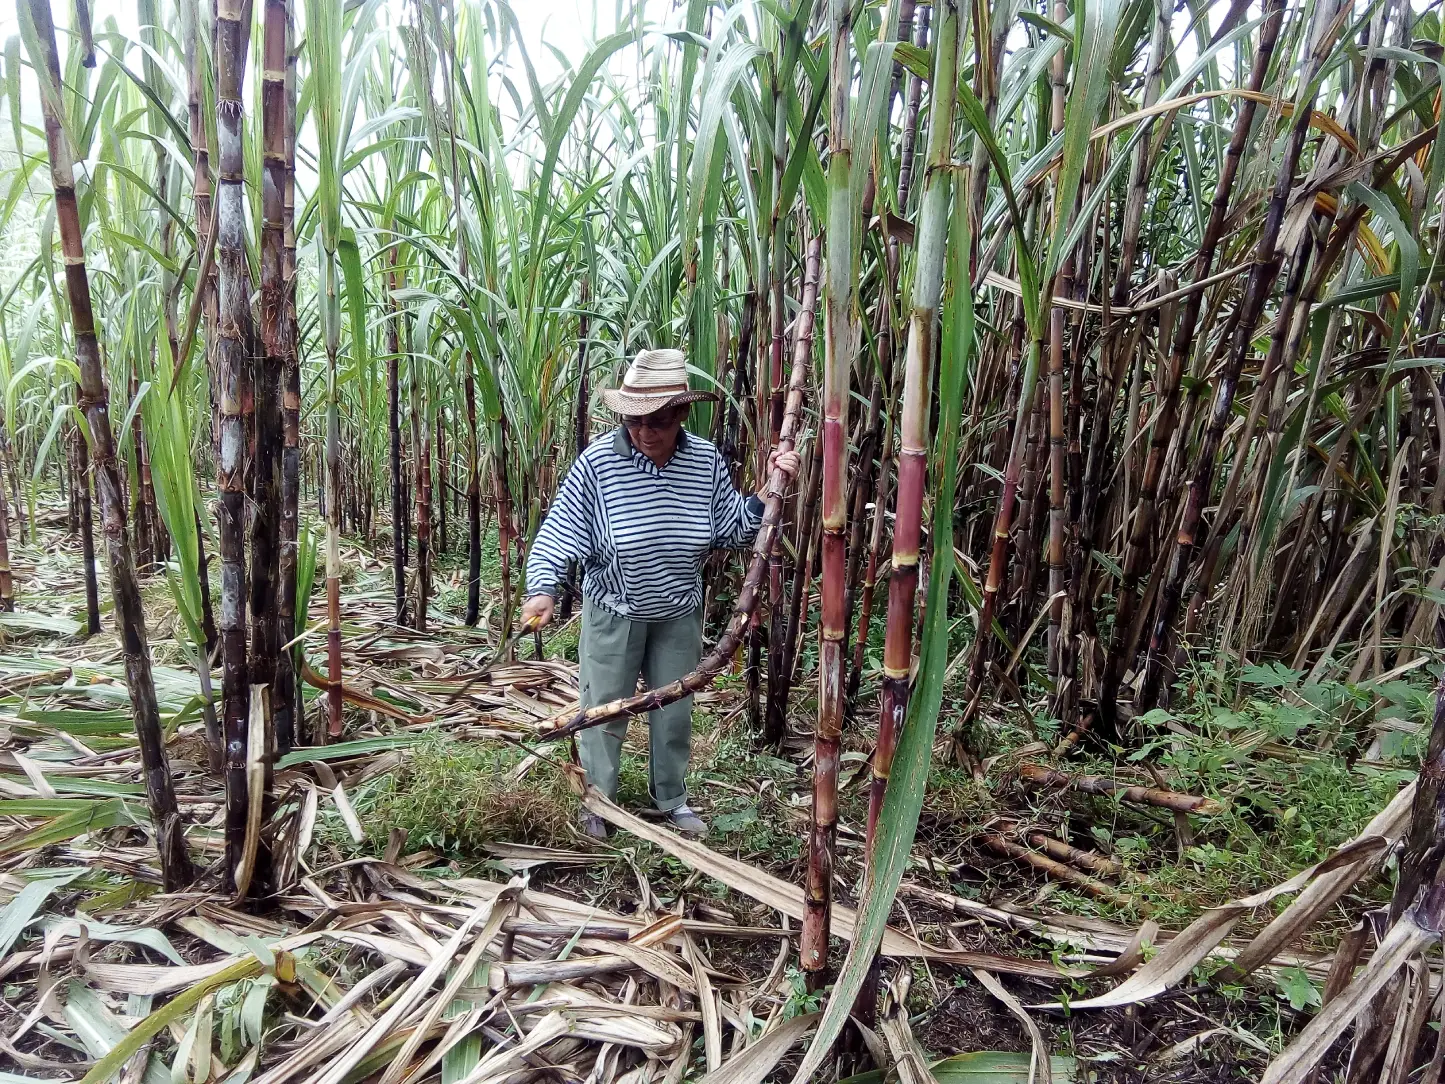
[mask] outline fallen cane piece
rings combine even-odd
[[[1126,801],[1201,815],[1217,814],[1223,810],[1223,805],[1211,798],[1123,783],[1102,776],[1072,775],[1034,764],[1026,764],[1019,768],[1019,778],[1030,786],[1062,790],[1075,790],[1098,795],[1116,795]]]
[[[1060,861],[1088,873],[1118,878],[1124,874],[1124,867],[1120,862],[1094,852],[1077,848],[1038,829],[1028,828],[1010,821],[1007,825],[1007,831],[1032,848]]]
[[[1052,878],[1069,884],[1095,898],[1105,900],[1118,906],[1145,910],[1141,902],[1111,886],[1046,855],[1023,846],[995,832],[986,832],[983,836],[984,842],[992,849],[1006,856],[1029,865]]]

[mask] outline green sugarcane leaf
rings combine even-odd
[[[149,1014],[134,1027],[86,1073],[80,1084],[105,1084],[115,1077],[130,1058],[173,1021],[182,1020],[211,991],[261,974],[263,968],[260,960],[252,956],[241,960],[189,987],[159,1009]]]
[[[858,103],[852,117],[852,129],[849,135],[852,153],[850,200],[855,221],[860,217],[865,184],[875,147],[879,141],[880,133],[884,133],[886,142],[886,113],[891,88],[894,57],[898,42],[890,40],[870,43],[863,61]],[[857,248],[855,244],[854,265],[857,261]]]
[[[5,958],[26,926],[35,919],[44,903],[53,893],[88,871],[84,866],[75,868],[20,871],[26,883],[0,912],[0,958]]]
[[[684,244],[702,217],[706,186],[723,156],[724,148],[718,137],[723,118],[738,83],[755,59],[764,52],[759,46],[749,44],[736,46],[728,50],[716,68],[705,75],[703,99],[699,111],[699,118],[691,164],[692,176],[690,183],[691,199],[687,217],[684,221]]]
[[[1393,203],[1381,193],[1356,181],[1348,187],[1347,194],[1364,202],[1374,214],[1388,225],[1398,249],[1398,278],[1399,286],[1395,316],[1391,329],[1390,346],[1391,356],[1399,347],[1405,323],[1413,310],[1419,270],[1419,249],[1414,237],[1399,215]]]
[[[906,42],[897,42],[895,50],[895,60],[903,66],[910,74],[926,82],[931,80],[933,64],[931,50]]]
[[[367,334],[365,282],[360,253],[353,230],[347,229],[342,231],[337,248],[337,256],[341,266],[351,331],[351,354],[356,373],[365,372],[367,365]]]
[[[37,849],[69,840],[81,835],[122,824],[133,823],[134,819],[121,801],[94,802],[90,808],[77,809],[60,815],[38,827],[0,840],[0,856]]]
[[[1089,154],[1092,129],[1108,91],[1110,75],[1109,65],[1124,0],[1089,0],[1075,8],[1074,75],[1068,98],[1058,184],[1053,199],[1053,229],[1040,282],[1051,291],[1051,283],[1068,250],[1064,242],[1073,216],[1075,200]]]
[[[322,747],[296,749],[280,758],[275,767],[282,769],[311,762],[344,759],[409,746],[423,740],[423,734],[399,734],[380,737],[335,743]]]

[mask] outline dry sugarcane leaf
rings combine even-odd
[[[480,1061],[470,1074],[457,1084],[494,1084],[511,1075],[511,1063],[520,1061],[549,1043],[571,1032],[571,1022],[560,1013],[552,1013],[542,1018],[520,1043],[512,1046],[496,1048]]]
[[[413,1034],[397,1053],[391,1064],[382,1076],[379,1084],[395,1084],[402,1076],[424,1037],[450,1006],[461,988],[470,980],[486,949],[500,930],[504,920],[514,912],[521,889],[521,883],[513,883],[496,899],[484,925],[465,956],[421,1020]]]
[[[465,1047],[459,1045],[470,1039],[478,1024],[488,1011],[487,1006],[476,1004],[464,1014],[454,1019],[445,1034],[422,1059],[417,1062],[405,1079],[406,1084],[419,1080],[430,1074],[438,1063],[442,1064],[444,1076],[448,1079],[459,1079],[469,1073],[479,1058],[480,1051],[479,1042]]]
[[[677,1047],[681,1039],[682,1031],[666,1022],[688,1016],[695,1018],[699,1014],[686,1014],[655,1006],[622,1004],[615,999],[604,999],[576,985],[557,983],[546,987],[538,1001],[513,1009],[514,1014],[565,1008],[574,1023],[575,1034],[635,1047],[660,1057]]]
[[[722,1065],[722,1044],[721,1023],[715,994],[700,952],[691,938],[685,934],[683,940],[684,954],[693,970],[697,986],[696,994],[701,1012],[704,1037],[704,1046],[708,1073],[716,1072]]]
[[[179,966],[136,964],[120,964],[91,960],[88,954],[78,950],[75,955],[76,967],[92,982],[101,989],[109,992],[142,995],[157,995],[185,989],[223,972],[238,962],[236,958],[227,958],[206,964]]]
[[[416,967],[427,967],[434,961],[434,957],[399,939],[357,931],[329,930],[319,930],[310,935],[314,939],[329,939],[370,949],[389,959],[401,960]]]
[[[938,1084],[929,1067],[928,1059],[918,1044],[909,1026],[907,1014],[902,1003],[906,998],[907,982],[905,977],[904,981],[890,989],[880,1021],[880,1027],[894,1063],[894,1069],[901,1084]]]
[[[1269,961],[1295,939],[1371,868],[1374,858],[1369,857],[1324,873],[1306,888],[1238,954],[1233,966],[1240,973],[1248,973]],[[1375,818],[1371,820],[1356,838],[1381,837],[1392,844],[1404,833],[1408,825],[1417,784],[1411,782],[1398,793]]]
[[[1071,1009],[1111,1008],[1147,1000],[1160,994],[1184,978],[1216,948],[1241,917],[1280,896],[1297,892],[1316,878],[1333,870],[1342,870],[1373,862],[1388,845],[1384,837],[1372,834],[1368,825],[1365,832],[1342,846],[1328,859],[1271,888],[1206,911],[1183,931],[1168,941],[1156,956],[1113,990],[1097,997],[1071,1003]],[[1062,1008],[1056,1003],[1039,1008]]]
[[[325,1071],[308,1078],[309,1084],[340,1084],[402,1021],[448,966],[473,928],[486,922],[494,910],[495,901],[490,901],[478,907],[458,929],[439,955],[430,961],[417,978],[396,998],[391,1007],[346,1053],[331,1064]]]
[[[1440,934],[1421,925],[1413,908],[1394,925],[1376,952],[1341,994],[1321,1008],[1284,1052],[1270,1064],[1261,1080],[1261,1084],[1300,1084],[1339,1037],[1400,969],[1418,952],[1438,940]]]
[[[268,688],[263,685],[252,685],[250,691],[250,710],[247,735],[245,772],[247,811],[244,842],[238,867],[234,872],[236,902],[246,898],[259,849],[265,779],[265,767],[262,761],[265,755]]]
[[[365,1009],[360,1007],[361,1000],[374,989],[382,986],[406,972],[408,963],[394,959],[377,970],[366,975],[346,992],[326,1013],[317,1023],[329,1024],[347,1014],[364,1027],[370,1027],[375,1018]]]
[[[11,756],[16,764],[20,767],[41,799],[54,799],[58,797],[57,792],[44,776],[38,764],[17,752],[12,752]]]
[[[800,1038],[811,1029],[821,1017],[821,1013],[815,1012],[796,1016],[764,1035],[740,1054],[728,1060],[717,1071],[708,1073],[698,1084],[761,1084]]]
[[[630,962],[634,966],[660,980],[694,995],[698,993],[693,976],[676,959],[671,953],[659,949],[640,946],[630,941],[619,942],[605,941],[584,937],[579,942],[580,947],[599,953],[617,955]]]
[[[343,788],[329,765],[322,761],[315,761],[314,768],[323,788],[328,791],[353,841],[360,844],[364,838],[364,832],[357,816]]]
[[[1014,1015],[1024,1026],[1030,1037],[1033,1057],[1030,1067],[1030,1079],[1039,1084],[1052,1084],[1051,1059],[1046,1042],[1041,1030],[1021,1003],[989,972],[976,968],[971,970],[976,979]]]
[[[722,855],[700,844],[629,814],[588,784],[582,805],[611,823],[628,830],[729,887],[801,921],[804,912],[803,889],[739,861]],[[892,957],[924,957],[964,966],[978,966],[989,970],[1054,980],[1066,972],[1047,963],[992,954],[937,948],[888,926],[881,942],[881,954]],[[850,941],[856,924],[856,910],[834,903],[832,910],[832,933]]]
[[[361,1035],[370,1024],[370,1016],[364,1023],[355,1019],[342,1020],[325,1029],[317,1028],[308,1037],[306,1044],[287,1058],[255,1079],[251,1084],[282,1084],[299,1073],[318,1065],[322,1065],[345,1049]]]
[[[1158,944],[1160,925],[1152,919],[1146,919],[1114,961],[1092,972],[1092,977],[1111,977],[1128,973],[1144,962],[1144,946],[1154,946]]]
[[[611,860],[610,856],[566,850],[557,848],[514,843],[488,842],[483,849],[510,868],[519,872],[534,866],[549,864],[570,865],[590,865]]]
[[[690,1068],[692,1043],[695,1029],[692,1024],[683,1024],[683,1036],[679,1052],[671,1061],[663,1078],[662,1084],[680,1084]]]

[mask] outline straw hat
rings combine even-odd
[[[713,401],[719,397],[713,392],[689,389],[684,354],[674,349],[644,350],[634,358],[627,368],[620,388],[602,390],[600,394],[606,406],[617,414],[641,416],[669,407],[699,401]]]

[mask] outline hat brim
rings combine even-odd
[[[713,402],[719,399],[718,393],[709,391],[691,391],[680,393],[665,392],[652,394],[640,394],[617,389],[602,389],[600,395],[604,404],[615,413],[634,416],[646,415],[667,408],[697,402]]]

